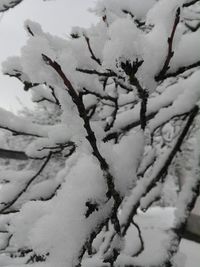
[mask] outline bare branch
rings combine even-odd
[[[176,12],[175,18],[171,34],[169,38],[168,39],[168,53],[166,57],[166,59],[162,68],[160,72],[156,75],[155,80],[158,81],[163,79],[167,71],[168,71],[170,62],[172,57],[173,57],[174,53],[172,49],[173,49],[173,42],[176,30],[180,20],[180,7],[179,7]]]
[[[172,72],[166,73],[164,77],[162,78],[166,78],[175,77],[185,72],[186,71],[187,71],[193,68],[198,67],[200,66],[200,61],[198,61],[194,63],[187,66],[184,66],[179,68],[174,72]]]
[[[107,94],[103,94],[103,95],[97,92],[91,91],[90,91],[84,87],[83,90],[82,95],[85,95],[90,94],[96,96],[98,98],[111,101],[115,103],[115,98]]]
[[[29,180],[23,188],[12,200],[7,203],[4,204],[3,208],[0,209],[0,214],[2,214],[10,208],[20,197],[23,193],[25,193],[34,180],[39,176],[46,166],[49,161],[50,161],[52,155],[51,151],[48,156],[39,169],[35,175],[29,179]]]
[[[100,59],[96,57],[91,47],[90,41],[89,37],[88,37],[85,35],[84,35],[88,48],[91,55],[91,58],[96,62],[97,62],[98,65],[101,65],[101,63]]]
[[[144,250],[144,243],[140,227],[139,226],[133,219],[132,222],[132,223],[136,228],[138,232],[138,236],[140,241],[140,248],[137,252],[132,255],[132,257],[136,257],[140,255]]]
[[[59,107],[60,105],[60,103],[55,93],[55,88],[50,85],[49,86],[49,87],[51,90],[53,96],[55,100],[55,102]]]
[[[76,68],[77,71],[87,74],[91,74],[100,76],[101,78],[101,76],[106,77],[117,77],[117,74],[116,73],[111,71],[105,72],[100,72],[96,70],[90,69],[88,69]]]
[[[196,3],[200,1],[198,0],[193,0],[187,3],[183,4],[183,7],[188,7],[195,4]]]
[[[87,112],[84,105],[82,101],[82,97],[79,96],[69,80],[68,79],[63,72],[60,65],[56,62],[51,60],[48,56],[42,54],[44,61],[54,69],[63,81],[66,87],[68,92],[77,108],[80,117],[83,121],[84,123],[84,127],[87,133],[86,139],[87,139],[93,151],[93,154],[97,159],[98,160],[104,175],[104,177],[106,181],[108,189],[106,196],[110,199],[112,196],[115,202],[113,209],[112,218],[112,219],[117,231],[119,231],[119,227],[117,228],[118,224],[117,215],[117,210],[121,202],[121,198],[119,193],[116,191],[114,183],[114,179],[111,173],[110,174],[109,166],[105,159],[101,154],[97,146],[97,142],[96,137],[91,127],[89,117],[87,116]]]

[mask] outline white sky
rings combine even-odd
[[[81,26],[88,27],[91,23],[96,21],[96,17],[92,14],[88,12],[88,8],[94,6],[95,0],[53,0],[49,1],[35,0],[24,0],[23,2],[14,8],[4,13],[2,17],[0,12],[0,64],[9,56],[14,56],[20,54],[20,48],[26,43],[26,34],[23,27],[23,22],[28,19],[39,22],[45,31],[59,35],[66,38],[72,26]],[[0,107],[8,109],[14,112],[21,108],[21,104],[19,102],[26,106],[31,106],[31,102],[28,93],[23,91],[21,83],[17,81],[17,79],[8,77],[0,73]]]

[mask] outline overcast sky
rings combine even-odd
[[[83,26],[87,27],[92,23],[96,21],[96,17],[92,14],[88,12],[88,8],[94,6],[95,0],[53,0],[44,2],[41,0],[24,0],[23,2],[13,9],[0,15],[0,63],[10,56],[18,55],[20,52],[20,48],[26,43],[26,34],[23,27],[23,24],[26,19],[30,19],[40,23],[45,31],[62,36],[62,37],[66,38],[72,26]],[[14,78],[6,77],[0,73],[0,106],[15,112],[21,107],[20,102],[26,105],[30,106],[30,96],[22,90],[22,85]]]

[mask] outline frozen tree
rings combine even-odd
[[[198,141],[196,137],[198,130],[196,121],[198,117],[200,92],[200,61],[199,52],[200,42],[199,19],[200,6],[199,1],[177,0],[139,0],[105,0],[98,2],[93,10],[99,17],[99,22],[88,29],[77,27],[73,28],[69,39],[63,39],[44,32],[38,23],[26,21],[25,26],[29,38],[19,57],[11,57],[3,65],[4,73],[21,81],[24,85],[24,89],[32,92],[32,98],[35,103],[46,102],[57,107],[59,119],[53,120],[51,125],[15,115],[2,109],[0,111],[0,127],[20,136],[29,136],[33,138],[25,152],[30,161],[34,159],[40,163],[36,171],[32,169],[29,162],[23,170],[1,172],[0,211],[1,250],[0,263],[4,266],[34,266],[38,267],[91,266],[177,266],[177,254],[188,216],[193,207],[199,192],[200,182]],[[135,221],[139,208],[145,211],[158,199],[162,197],[164,185],[169,175],[174,176],[174,170],[182,148],[188,150],[187,145],[193,153],[186,153],[187,166],[185,166],[186,181],[180,189],[177,199],[173,226],[167,231],[167,238],[162,245],[162,254],[147,257],[149,248],[144,241],[140,224]],[[65,165],[56,170],[52,167],[53,175],[43,175],[44,170],[50,166],[55,158],[66,159]],[[47,111],[54,116],[54,108]],[[137,234],[132,236],[133,228]]]

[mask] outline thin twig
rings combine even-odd
[[[168,39],[168,52],[166,58],[166,59],[162,68],[160,72],[156,75],[155,80],[157,81],[162,80],[169,68],[169,65],[172,58],[174,54],[173,49],[173,42],[176,30],[180,20],[180,7],[179,7],[176,12],[175,18],[171,34],[169,38]]]
[[[4,213],[4,211],[5,211],[13,205],[20,197],[23,193],[25,193],[34,180],[39,176],[46,166],[48,162],[49,162],[52,155],[51,151],[48,156],[45,161],[44,161],[42,165],[34,176],[30,179],[29,180],[24,187],[12,200],[5,204],[3,208],[1,209],[0,210],[0,214]]]
[[[187,3],[183,4],[183,7],[188,7],[195,4],[196,3],[200,1],[198,0],[193,0]]]
[[[142,235],[141,230],[138,224],[134,222],[136,221],[132,220],[132,223],[136,228],[138,232],[138,236],[140,241],[140,248],[137,252],[132,255],[132,257],[136,257],[140,255],[144,250],[144,241]]]
[[[165,74],[164,79],[172,77],[175,77],[185,72],[186,71],[193,69],[191,68],[199,67],[200,65],[200,61],[198,61],[196,62],[191,64],[187,66],[184,66],[179,68],[174,72],[169,72]]]
[[[81,72],[87,74],[92,74],[97,75],[101,77],[101,76],[106,77],[117,77],[117,74],[116,73],[112,71],[104,72],[100,72],[96,70],[92,69],[88,69],[76,68],[76,71]]]
[[[99,58],[96,57],[91,47],[90,41],[89,37],[88,37],[85,35],[84,35],[88,48],[91,55],[91,58],[101,66],[101,62]]]

